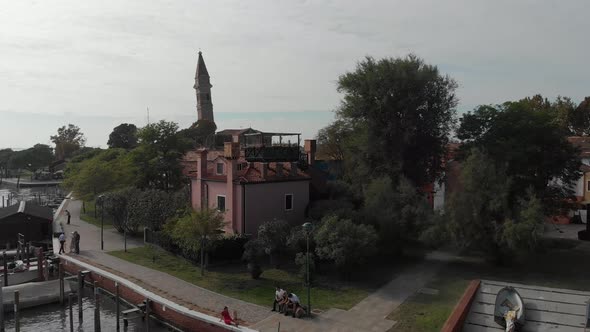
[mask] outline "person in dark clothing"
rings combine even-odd
[[[65,234],[64,233],[60,233],[59,238],[58,237],[60,244],[59,254],[65,253],[65,248],[64,248],[66,240],[65,238]]]
[[[71,219],[71,214],[68,210],[64,211],[66,212],[67,218],[67,223],[69,226]]]

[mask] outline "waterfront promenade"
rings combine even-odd
[[[104,229],[104,252],[100,248],[100,228],[86,222],[80,219],[81,201],[67,199],[55,221],[62,224],[67,235],[66,250],[68,256],[89,264],[124,278],[162,297],[189,309],[213,316],[217,319],[224,306],[228,306],[232,312],[236,310],[243,325],[250,325],[262,320],[271,315],[270,309],[250,303],[228,297],[191,284],[168,274],[128,262],[109,255],[108,251],[120,250],[124,248],[123,236],[112,228]],[[79,256],[70,252],[71,231],[80,232],[81,239],[80,243],[81,251]],[[128,248],[131,248],[144,245],[142,239],[128,238]],[[66,224],[67,218],[64,213],[67,208],[71,214],[71,225]],[[54,249],[56,253],[59,249],[59,243],[54,239]],[[272,299],[274,290],[269,290],[269,299]]]

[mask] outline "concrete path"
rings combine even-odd
[[[448,254],[437,252],[433,252],[426,257],[425,261],[402,272],[387,284],[360,302],[349,310],[332,309],[315,316],[313,320],[307,319],[300,320],[276,314],[256,324],[252,328],[265,332],[276,331],[280,323],[280,331],[289,332],[351,331],[361,331],[384,332],[390,330],[396,322],[385,318],[409,297],[422,288],[435,276],[437,271],[447,262],[458,258]]]
[[[100,251],[100,228],[80,220],[81,201],[72,200],[66,203],[56,221],[62,224],[68,236],[66,249],[69,254],[76,258],[123,277],[161,296],[186,307],[190,309],[217,316],[224,306],[228,306],[232,312],[236,310],[240,319],[252,324],[267,318],[271,314],[270,309],[219,294],[186,282],[168,274],[128,262],[109,255],[106,251],[123,250],[123,236],[114,229],[104,230],[104,251]],[[80,245],[81,249],[80,256],[69,252],[69,244],[72,231],[78,231],[81,236]],[[143,242],[136,239],[128,239],[128,248],[142,246]],[[67,218],[65,214],[66,208],[71,214],[71,225],[66,224]],[[59,244],[54,239],[54,246]]]

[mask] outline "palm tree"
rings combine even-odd
[[[220,238],[224,232],[225,221],[223,214],[216,210],[210,209],[204,209],[199,211],[191,211],[191,213],[178,220],[173,231],[174,237],[178,239],[182,246],[190,250],[195,251],[200,250],[201,258],[201,275],[204,276],[204,263],[205,251],[209,248],[208,243],[211,243]]]

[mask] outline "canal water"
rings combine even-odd
[[[19,313],[20,331],[26,332],[51,331],[70,331],[70,323],[69,308],[66,301],[66,305],[54,304],[32,308],[24,309]],[[85,288],[82,306],[83,310],[83,321],[81,325],[78,319],[78,314],[77,295],[72,299],[75,303],[73,305],[73,313],[74,331],[81,332],[87,332],[94,331],[94,316],[95,308],[93,294],[93,290],[89,288]],[[101,293],[100,304],[100,318],[101,330],[107,332],[116,331],[116,305],[114,300],[110,296]],[[145,322],[139,317],[129,321],[128,327],[124,328],[122,318],[120,323],[121,331],[145,331],[146,327]],[[13,313],[6,313],[4,317],[8,320],[5,323],[6,331],[14,331],[15,325]],[[149,330],[152,332],[157,332],[170,331],[158,322],[150,320]],[[129,309],[126,305],[121,304],[120,309],[121,311]]]

